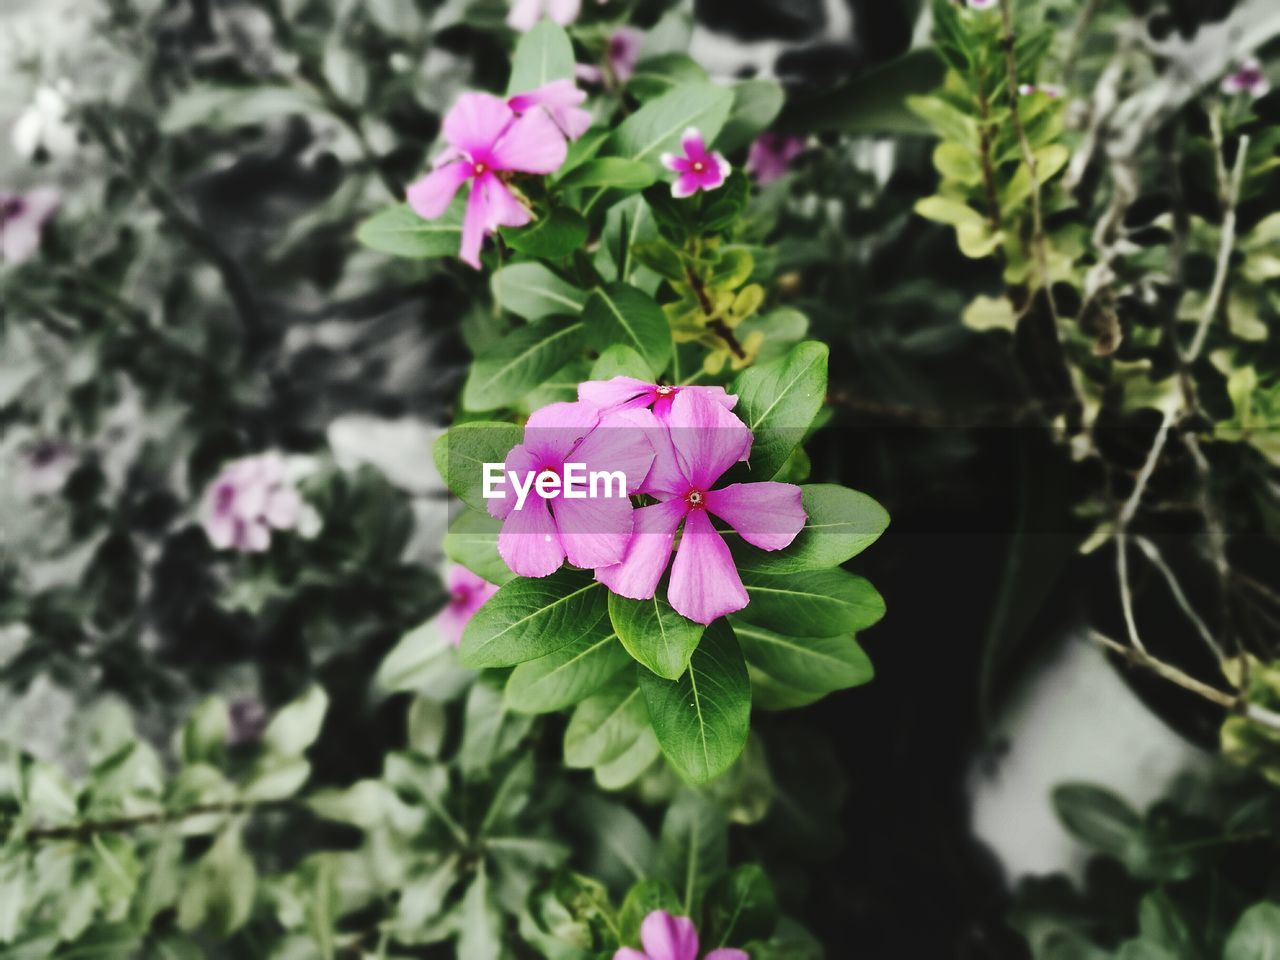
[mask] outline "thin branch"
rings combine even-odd
[[[1153,542],[1142,536],[1135,536],[1133,539],[1152,565],[1164,576],[1171,593],[1180,608],[1195,627],[1203,640],[1218,661],[1225,660],[1224,652],[1201,617],[1196,613],[1182,589],[1173,571],[1165,561],[1157,546]]]
[[[1165,445],[1173,418],[1166,412],[1157,431],[1150,451],[1137,476],[1130,496],[1118,512],[1115,537],[1116,545],[1117,571],[1122,609],[1129,639],[1135,649],[1145,654],[1145,648],[1137,628],[1128,569],[1128,528],[1137,510],[1146,487],[1155,469]]]

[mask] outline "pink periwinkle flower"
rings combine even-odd
[[[729,394],[721,386],[688,386],[651,384],[633,377],[617,376],[607,381],[587,381],[580,384],[578,390],[578,400],[591,403],[602,411],[622,409],[651,408],[660,421],[665,423],[675,397],[684,392],[701,394],[731,411],[735,407],[738,399],[737,395]]]
[[[621,471],[627,479],[623,490],[612,487],[611,494],[570,498],[557,493],[547,496],[531,487],[521,507],[517,508],[518,497],[509,481],[500,486],[501,496],[487,500],[489,514],[504,521],[498,537],[498,552],[513,572],[525,577],[544,577],[556,571],[566,559],[575,566],[588,569],[619,563],[625,554],[633,529],[633,508],[629,497],[640,490],[655,457],[651,439],[659,429],[652,414],[644,410],[620,410],[602,414],[594,405],[580,401],[549,404],[528,418],[522,443],[512,448],[506,456],[505,470],[521,478],[553,475],[563,480],[566,463],[581,464],[584,472]]]
[[[464,629],[473,616],[498,590],[498,586],[487,581],[465,567],[455,564],[449,567],[445,580],[449,591],[449,600],[436,618],[439,629],[449,642],[455,647],[459,645]]]
[[[662,165],[678,175],[672,186],[672,195],[677,198],[689,197],[698,190],[708,191],[721,187],[731,171],[731,166],[720,153],[708,151],[705,140],[696,128],[687,128],[682,136],[681,145],[684,155],[680,156],[664,152],[660,158]]]
[[[0,191],[0,259],[14,265],[26,262],[38,251],[44,227],[56,212],[60,204],[60,197],[57,191],[50,188],[38,188],[25,194],[9,193]]]
[[[444,214],[461,185],[471,182],[463,224],[460,255],[464,262],[479,269],[482,240],[500,226],[521,227],[533,219],[529,211],[508,188],[505,175],[515,173],[549,174],[560,167],[568,151],[564,136],[545,110],[531,110],[518,117],[506,102],[490,94],[470,93],[462,95],[443,120],[443,133],[449,148],[437,159],[433,171],[409,186],[406,201],[423,219],[435,219]]]
[[[745,607],[749,599],[724,538],[711,524],[710,514],[728,523],[746,542],[769,552],[788,546],[803,527],[806,518],[798,485],[771,481],[733,484],[712,489],[727,469],[742,458],[752,442],[751,430],[722,404],[698,392],[683,390],[676,395],[655,448],[655,461],[641,490],[661,502],[635,510],[635,532],[620,563],[597,568],[594,576],[616,594],[635,599],[653,598],[670,557],[676,532],[683,524],[683,534],[672,565],[667,600],[685,618],[704,624]]]
[[[520,32],[526,32],[533,28],[544,15],[560,26],[567,26],[576,20],[580,12],[581,0],[514,0],[506,22],[511,28]]]
[[[643,952],[629,947],[621,947],[615,952],[613,960],[698,960],[700,945],[697,931],[691,919],[684,917],[675,917],[665,911],[657,910],[649,913],[642,922],[640,934]],[[740,949],[722,947],[708,952],[702,960],[750,960],[749,955]]]
[[[519,116],[539,108],[544,110],[565,137],[574,141],[583,135],[592,123],[592,114],[580,107],[586,98],[586,93],[578,89],[571,80],[561,79],[544,85],[532,91],[508,98],[507,104]]]
[[[1221,85],[1222,91],[1229,95],[1247,94],[1255,98],[1263,96],[1270,91],[1270,82],[1264,72],[1258,60],[1251,58],[1240,65],[1238,69],[1224,78]]]
[[[610,35],[605,52],[604,63],[616,84],[625,85],[634,74],[644,37],[643,31],[632,27],[620,26]],[[575,68],[578,79],[588,83],[601,83],[604,79],[604,74],[600,67],[589,64],[580,64]]]
[[[233,549],[243,552],[263,552],[270,547],[272,530],[295,530],[303,536],[313,536],[320,524],[318,514],[302,498],[291,478],[286,459],[277,453],[267,453],[236,460],[226,465],[207,490],[201,510],[201,522],[211,543],[218,549]]]
[[[753,176],[760,185],[765,185],[781,178],[788,171],[793,160],[804,152],[806,146],[804,138],[770,133],[763,133],[753,142],[749,150],[746,165],[747,172]]]

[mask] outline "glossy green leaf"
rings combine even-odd
[[[733,625],[746,660],[780,683],[807,693],[827,693],[867,683],[874,677],[874,667],[854,638],[848,635],[824,637],[797,637],[775,632],[735,618]]]
[[[531,91],[557,80],[574,78],[575,60],[571,42],[564,29],[547,18],[543,18],[529,31],[521,35],[513,55],[512,68],[507,89],[508,96]]]
[[[700,906],[702,896],[715,880],[725,872],[728,858],[728,823],[721,807],[708,797],[690,790],[683,790],[672,802],[664,816],[659,839],[659,855],[661,872],[671,881],[681,901],[682,913],[690,915]]]
[[[1253,905],[1243,913],[1229,935],[1223,954],[1223,960],[1277,960],[1280,956],[1280,904],[1264,902]]]
[[[888,526],[889,515],[874,499],[858,491],[832,484],[802,485],[802,496],[806,517],[805,525],[792,543],[781,551],[767,552],[742,543],[739,537],[730,535],[728,539],[734,547],[740,568],[770,573],[794,572],[838,566],[861,552],[877,540]]]
[[[548,317],[517,329],[475,358],[463,391],[463,403],[469,410],[484,411],[511,405],[552,376],[582,349],[582,320]]]
[[[282,757],[299,757],[315,741],[319,734],[328,706],[328,698],[323,688],[317,685],[311,687],[303,696],[285,706],[272,718],[263,735],[263,744],[272,752]]]
[[[465,198],[460,194],[441,217],[434,220],[424,220],[404,202],[385,208],[361,223],[357,229],[356,238],[361,244],[380,252],[411,259],[423,259],[457,255],[460,248],[462,220],[465,208]]]
[[[530,713],[544,713],[564,709],[584,700],[632,662],[615,634],[611,632],[606,635],[586,634],[546,656],[520,663],[513,671],[508,679],[505,690],[506,703],[514,710]]]
[[[839,569],[830,569],[786,574],[765,574],[744,570],[741,575],[751,602],[736,617],[785,635],[799,637],[825,637],[846,636],[869,627],[881,619],[885,611],[884,600],[867,580]]]
[[[763,939],[772,935],[778,919],[778,906],[772,885],[761,867],[753,864],[738,867],[714,883],[706,897],[703,910],[704,922],[702,933],[706,943],[731,944],[743,944],[754,939]]]
[[[727,119],[733,100],[733,91],[703,83],[692,83],[679,86],[647,103],[624,121],[605,144],[605,152],[658,167],[659,156],[664,152],[678,150],[681,133],[691,127],[698,129],[709,144],[713,143]]]
[[[687,619],[676,612],[666,600],[656,595],[648,600],[635,600],[610,593],[608,601],[609,613],[614,628],[626,651],[641,664],[661,677],[676,681],[687,670],[690,658],[704,631],[704,626]]]
[[[652,737],[646,704],[633,676],[624,672],[608,682],[604,688],[578,705],[571,717],[564,737],[564,754],[566,766],[573,768],[590,768],[616,759],[630,749],[645,733]]]
[[[1080,840],[1098,850],[1123,860],[1139,836],[1141,825],[1139,816],[1122,798],[1103,788],[1088,784],[1062,784],[1054,789],[1052,799],[1055,810],[1066,828]]]
[[[626,376],[652,383],[656,381],[657,375],[638,352],[623,344],[615,344],[602,352],[590,369],[589,380],[607,380],[617,376]]]
[[[491,291],[498,306],[528,320],[533,320],[552,315],[574,315],[580,312],[589,295],[561,279],[541,263],[515,263],[494,272],[491,282]]]
[[[749,731],[750,685],[745,663],[731,628],[723,618],[708,627],[690,661],[690,667],[678,681],[667,680],[642,667],[637,669],[654,732],[665,756],[680,775],[692,783],[706,783],[725,771],[741,754]]]
[[[507,666],[543,657],[586,636],[605,637],[612,633],[607,611],[606,588],[586,574],[565,568],[548,577],[539,579],[519,578],[503,586],[472,618],[465,629],[460,648],[461,663],[472,668]]]
[[[437,469],[452,493],[476,511],[485,514],[487,502],[483,496],[483,464],[504,462],[508,452],[523,439],[523,430],[514,424],[498,422],[472,421],[453,426],[436,440],[433,446],[433,458]]]
[[[749,463],[754,477],[761,480],[770,479],[780,470],[805,435],[824,402],[827,385],[828,347],[816,341],[804,341],[782,358],[749,368],[740,374],[730,391],[740,396],[735,412],[755,434]]]
[[[636,350],[652,370],[662,372],[671,360],[672,342],[669,324],[663,311],[652,298],[632,286],[614,282],[593,292],[583,311],[587,340],[597,350],[602,351],[615,344],[622,344]]]
[[[521,228],[501,228],[500,233],[507,244],[514,249],[532,256],[550,259],[555,259],[569,255],[584,245],[587,239],[588,229],[587,223],[579,213],[566,207],[555,207],[548,214]]]
[[[588,187],[603,187],[620,190],[641,190],[652,184],[657,176],[652,166],[644,162],[620,157],[600,157],[583,163],[559,181],[558,185],[565,189]]]
[[[443,542],[443,550],[446,557],[491,583],[501,585],[516,577],[497,552],[497,538],[503,522],[477,510],[467,509],[460,512],[451,524]]]
[[[737,82],[733,87],[733,101],[728,118],[717,142],[717,146],[724,152],[734,151],[746,146],[761,133],[768,128],[781,111],[785,100],[783,88],[776,80],[769,78],[755,78]]]

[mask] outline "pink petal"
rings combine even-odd
[[[490,94],[473,92],[461,95],[443,119],[442,130],[446,141],[453,147],[466,152],[476,161],[488,158],[498,140],[513,122],[516,116],[504,100]]]
[[[514,471],[522,480],[528,472],[540,469],[542,464],[537,456],[522,444],[514,447],[507,453],[504,465],[504,478],[502,484],[497,486],[500,496],[486,499],[486,508],[490,515],[497,519],[506,519],[514,508],[517,498],[510,479],[509,472]]]
[[[549,0],[548,7],[548,15],[553,22],[561,26],[566,26],[574,22],[580,13],[580,0]]]
[[[603,78],[603,72],[599,67],[589,64],[575,64],[575,78],[581,82],[588,84],[598,84],[602,82]]]
[[[459,188],[471,176],[471,165],[464,161],[456,161],[438,167],[409,186],[406,192],[406,199],[411,208],[421,217],[428,220],[440,217],[449,206]]]
[[[745,951],[734,948],[719,948],[706,954],[704,960],[750,960],[749,956]]]
[[[626,477],[626,491],[628,495],[638,493],[650,471],[654,458],[652,437],[662,429],[650,411],[642,409],[612,411],[601,418],[598,425],[572,452],[572,460],[584,464],[587,471],[619,471]]]
[[[512,511],[505,521],[498,537],[498,552],[510,569],[518,575],[528,577],[546,577],[560,568],[565,555],[555,524],[546,501],[531,492],[522,509]]]
[[[600,412],[594,405],[578,401],[549,404],[531,414],[525,425],[524,445],[539,462],[539,466],[553,465],[557,469],[598,424],[600,419]]]
[[[684,917],[674,917],[664,911],[659,910],[648,913],[641,926],[641,941],[650,960],[697,960],[699,941],[692,919]]]
[[[671,569],[668,599],[674,609],[686,618],[707,625],[718,617],[745,608],[749,601],[725,541],[712,525],[705,510],[691,510],[686,520],[681,542]]]
[[[695,128],[689,127],[682,133],[681,147],[687,157],[692,161],[707,160],[707,149],[705,141],[700,132]]]
[[[527,92],[516,95],[508,99],[508,105],[517,113],[524,113],[538,106],[551,108],[580,106],[586,100],[586,93],[578,89],[570,79],[559,79]]]
[[[578,390],[579,400],[591,403],[603,411],[617,408],[648,405],[654,386],[636,378],[621,376],[616,376],[606,381],[588,381],[580,383]]]
[[[613,956],[613,960],[651,960],[644,953],[629,947],[620,947]]]
[[[528,32],[539,20],[542,12],[543,0],[516,0],[507,18],[506,22],[511,28],[520,32]]]
[[[623,496],[571,499],[561,496],[552,507],[561,541],[569,562],[575,566],[590,569],[618,564],[624,558],[633,528],[633,509],[630,498]]]
[[[741,420],[723,406],[702,394],[689,391],[677,393],[667,420],[680,469],[695,489],[707,491],[728,468],[742,457],[752,440],[751,432]]]
[[[541,174],[551,174],[563,164],[567,153],[567,147],[564,135],[545,111],[535,110],[521,116],[512,123],[492,147],[490,159],[496,169]]]
[[[8,263],[18,265],[31,259],[39,249],[41,234],[40,224],[32,218],[21,216],[0,225],[0,256]]]
[[[480,255],[490,216],[488,205],[488,193],[481,188],[481,182],[491,176],[487,174],[473,180],[465,209],[459,255],[464,262],[476,269],[481,267]]]
[[[690,163],[687,158],[667,152],[663,152],[659,158],[661,165],[672,172],[683,173],[689,169]]]
[[[477,186],[485,195],[485,205],[488,215],[485,226],[486,232],[491,233],[501,226],[516,227],[526,225],[533,217],[526,207],[519,202],[502,180],[492,174],[479,177],[473,189]]]
[[[471,614],[464,615],[451,605],[446,605],[435,618],[434,622],[438,631],[452,646],[456,647],[460,645],[461,638],[467,624],[471,618]]]
[[[629,27],[619,27],[613,34],[609,41],[607,57],[610,66],[618,82],[625,84],[633,75],[638,59],[644,35],[642,31]]]
[[[677,455],[669,425],[660,419],[660,428],[650,435],[650,442],[655,454],[654,460],[641,492],[657,496],[661,499],[669,499],[673,497],[684,497],[693,487]]]
[[[675,499],[634,510],[634,531],[621,563],[596,569],[594,577],[618,595],[635,599],[647,599],[652,597],[667,566],[676,529],[685,515],[687,507],[683,500]]]
[[[686,198],[692,195],[701,188],[701,182],[697,175],[693,173],[685,173],[678,177],[672,184],[672,196],[678,199]]]
[[[789,545],[804,526],[806,515],[802,505],[801,488],[793,484],[767,481],[742,484],[732,484],[720,489],[708,491],[706,497],[706,510],[727,522],[749,543],[764,550],[779,550]]]

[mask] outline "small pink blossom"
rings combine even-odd
[[[571,80],[563,79],[548,83],[532,91],[508,98],[507,105],[518,115],[523,115],[534,109],[542,108],[568,140],[577,140],[592,124],[592,114],[580,107],[586,98],[586,93],[578,89]]]
[[[689,197],[698,190],[708,191],[721,187],[731,171],[731,166],[720,153],[708,151],[702,134],[695,128],[688,128],[682,136],[681,145],[684,155],[680,156],[669,153],[662,154],[660,160],[663,166],[679,175],[672,186],[672,195],[677,198]]]
[[[1271,85],[1258,60],[1252,58],[1242,63],[1238,69],[1224,78],[1221,85],[1222,91],[1229,95],[1247,94],[1256,98],[1263,96],[1270,91]]]
[[[289,464],[278,453],[267,453],[234,461],[226,465],[207,490],[201,509],[201,522],[211,543],[218,549],[233,549],[243,552],[262,552],[270,547],[272,530],[296,530],[304,536],[313,535],[319,528],[319,516],[302,498],[289,475]]]
[[[605,67],[618,85],[625,85],[634,74],[638,61],[644,37],[643,31],[632,27],[620,26],[610,35],[605,52],[604,61]],[[585,83],[601,83],[604,79],[604,74],[600,67],[588,64],[579,64],[576,68],[576,76]]]
[[[665,911],[657,910],[649,913],[642,922],[640,934],[643,952],[627,947],[620,948],[615,952],[613,960],[698,960],[700,945],[697,931],[691,919],[684,917],[675,917]],[[705,955],[704,960],[751,960],[746,952],[738,949],[722,947],[711,951]]]
[[[578,390],[578,400],[591,403],[602,411],[620,409],[651,408],[660,421],[665,423],[676,395],[684,392],[698,393],[720,404],[727,410],[733,410],[739,397],[727,393],[721,386],[688,386],[651,384],[633,377],[617,376],[607,381],[587,381],[580,384]]]
[[[672,566],[667,600],[678,613],[703,625],[746,606],[749,599],[725,541],[708,518],[713,514],[729,524],[746,542],[766,551],[782,550],[792,542],[806,521],[799,486],[772,481],[734,484],[713,490],[723,473],[744,456],[752,441],[751,431],[721,403],[701,393],[685,390],[676,395],[659,437],[667,437],[666,445],[658,444],[653,465],[641,490],[661,501],[634,511],[635,532],[620,563],[596,569],[595,578],[619,595],[635,599],[653,598],[669,560],[677,530],[684,529]]]
[[[0,259],[10,264],[17,265],[27,261],[38,251],[44,227],[56,212],[60,204],[60,197],[57,191],[50,188],[38,188],[26,194],[0,192]]]
[[[443,120],[443,133],[449,148],[437,158],[433,171],[409,186],[406,199],[417,214],[427,220],[442,216],[463,184],[471,183],[462,230],[460,259],[478,270],[483,239],[501,226],[519,227],[533,219],[529,211],[508,188],[504,174],[517,173],[549,174],[560,167],[568,151],[564,136],[545,110],[533,110],[518,117],[507,103],[489,94],[470,93],[462,95]]]
[[[760,185],[765,185],[779,179],[787,173],[793,160],[805,151],[805,140],[801,137],[764,133],[757,138],[750,147],[746,164],[746,171],[754,176]]]
[[[458,646],[465,627],[475,613],[497,592],[498,588],[463,566],[455,564],[450,566],[446,575],[446,584],[449,590],[449,600],[436,619],[440,631],[453,646]]]
[[[576,567],[591,568],[615,564],[623,559],[633,530],[633,509],[629,496],[639,491],[655,458],[650,439],[659,429],[648,410],[620,410],[602,414],[593,404],[580,402],[551,404],[533,413],[527,421],[523,441],[506,454],[505,469],[522,477],[550,474],[563,478],[565,463],[582,464],[585,471],[621,471],[627,479],[623,495],[569,498],[557,494],[545,497],[532,487],[520,509],[509,481],[500,488],[502,496],[487,500],[489,514],[504,521],[498,537],[498,552],[513,572],[526,577],[545,577],[556,571],[566,559]]]
[[[560,26],[567,26],[576,20],[580,12],[581,0],[514,0],[506,22],[511,28],[520,32],[526,32],[532,29],[544,15]]]

